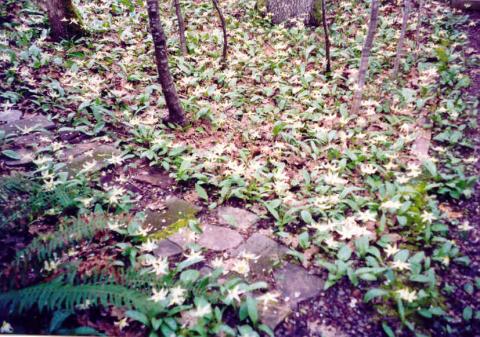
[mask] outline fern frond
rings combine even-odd
[[[25,248],[17,252],[14,264],[18,266],[23,262],[24,263],[34,260],[42,261],[48,258],[52,258],[53,253],[94,237],[96,233],[107,228],[108,226],[108,218],[102,214],[94,214],[90,216],[76,219],[68,225],[63,225],[57,230],[51,233],[34,238],[32,242]]]
[[[130,289],[120,285],[112,284],[86,284],[76,285],[64,283],[60,278],[53,281],[37,285],[23,289],[0,294],[0,308],[5,308],[11,313],[17,313],[19,314],[36,306],[38,307],[39,311],[46,310],[57,310],[62,309],[73,310],[76,306],[88,303],[95,305],[123,307],[130,309],[134,308],[141,311],[148,310],[152,303],[145,294],[139,291]]]

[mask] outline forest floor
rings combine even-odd
[[[165,109],[156,77],[145,9],[128,0],[76,1],[90,35],[77,41],[51,42],[46,34],[45,15],[28,0],[1,3],[0,68],[0,144],[1,270],[0,319],[2,332],[147,336],[257,335],[300,336],[480,336],[480,188],[475,176],[480,176],[480,142],[478,104],[480,92],[480,13],[456,11],[438,1],[412,13],[399,80],[392,80],[391,73],[401,17],[400,1],[383,4],[361,114],[353,115],[348,111],[369,14],[368,4],[347,1],[329,6],[333,65],[332,75],[324,75],[323,33],[297,22],[275,27],[247,0],[222,2],[227,19],[230,42],[228,67],[221,68],[221,33],[210,2],[183,3],[189,53],[185,58],[179,52],[175,20],[163,19],[169,41],[170,65],[190,123],[185,129],[160,125]]]

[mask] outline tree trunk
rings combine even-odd
[[[326,14],[326,2],[327,1],[323,0],[321,1],[322,11],[322,22],[324,31],[325,39],[325,48],[327,65],[326,68],[326,72],[329,73],[331,72],[331,68],[330,47],[329,32],[328,30]]]
[[[182,125],[185,123],[185,115],[176,91],[172,76],[171,75],[168,64],[168,54],[165,34],[163,30],[159,15],[159,11],[158,0],[147,0],[147,6],[152,37],[155,51],[156,63],[160,82],[170,116],[164,121]]]
[[[223,33],[223,45],[222,60],[223,66],[226,66],[227,61],[228,45],[228,41],[226,23],[225,19],[221,10],[218,3],[218,0],[212,0],[212,1],[221,21],[221,25]]]
[[[423,0],[418,0],[418,9],[417,24],[415,36],[415,47],[414,58],[415,62],[417,61],[419,48],[420,48],[420,32],[422,27],[423,21],[423,16],[422,18],[423,12]]]
[[[402,22],[401,32],[397,47],[392,76],[395,80],[397,77],[403,52],[403,48],[406,32],[408,22],[410,7],[410,0],[404,0],[404,6]]]
[[[370,20],[366,39],[365,41],[362,50],[360,66],[358,76],[358,81],[356,90],[354,94],[352,105],[352,114],[357,115],[361,104],[364,85],[365,85],[366,75],[368,70],[369,56],[373,43],[374,38],[376,31],[377,26],[378,16],[379,7],[378,0],[372,0],[370,18]]]
[[[71,0],[42,0],[42,2],[47,11],[51,28],[51,34],[53,39],[57,41],[64,39],[69,39],[83,35],[85,32],[81,25],[81,19]]]
[[[180,0],[174,0],[174,5],[176,13],[178,24],[179,32],[180,46],[182,53],[183,57],[187,54],[187,50],[185,32],[185,25],[182,13],[180,4]]]

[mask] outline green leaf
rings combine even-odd
[[[149,326],[150,323],[148,317],[144,314],[138,311],[134,310],[129,310],[124,314],[128,317],[145,325],[145,326]]]
[[[180,280],[185,284],[194,283],[200,276],[200,272],[196,270],[190,269],[182,272],[180,276]]]
[[[258,316],[257,305],[257,301],[253,298],[249,296],[246,300],[247,309],[250,320],[255,324],[258,322]]]
[[[21,156],[16,152],[12,150],[6,150],[2,151],[2,154],[7,157],[16,160],[20,160],[21,158]]]
[[[463,313],[463,318],[465,321],[469,321],[471,320],[473,316],[473,312],[472,307],[468,306],[464,308]]]
[[[430,174],[432,177],[436,177],[438,175],[436,166],[434,162],[430,160],[425,160],[423,163],[423,165]]]
[[[371,301],[373,299],[378,297],[382,297],[388,295],[388,292],[385,290],[377,288],[373,288],[368,291],[367,292],[364,297],[364,301],[367,302]]]
[[[204,200],[208,201],[208,195],[206,191],[201,185],[202,184],[198,183],[195,185],[195,189],[200,198],[204,199]]]
[[[382,322],[382,327],[385,333],[388,337],[395,337],[395,335],[393,331],[386,322]]]
[[[337,256],[337,258],[343,261],[345,261],[349,260],[352,254],[352,250],[346,245],[345,245],[338,251]]]

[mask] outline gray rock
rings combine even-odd
[[[242,230],[245,230],[249,228],[253,225],[259,220],[258,216],[253,213],[243,209],[239,208],[232,207],[226,206],[228,207],[220,207],[217,212],[219,221],[222,224],[229,225],[233,227],[238,228]]]
[[[159,257],[169,257],[177,255],[181,253],[182,253],[182,248],[168,239],[164,240],[162,240],[156,244],[158,247],[154,250],[154,254]]]
[[[146,210],[146,218],[144,223],[152,227],[153,231],[152,232],[166,231],[166,236],[159,239],[162,239],[173,234],[181,228],[187,226],[188,219],[193,219],[199,210],[196,206],[184,200],[174,197],[170,197],[165,200],[165,209],[161,211],[156,211]]]
[[[13,122],[17,121],[21,118],[22,114],[22,112],[18,110],[9,109],[0,113],[0,121],[3,122]]]
[[[300,302],[316,296],[323,290],[324,282],[320,277],[310,274],[303,268],[297,265],[287,263],[284,267],[274,272],[274,277],[277,288],[282,294],[291,307],[295,308]]]
[[[258,309],[260,317],[262,323],[267,325],[270,329],[274,330],[292,311],[288,304],[283,299],[279,299],[278,302],[265,305],[259,304]]]
[[[205,225],[203,228],[203,232],[200,236],[198,242],[201,246],[214,251],[223,251],[228,249],[232,249],[240,245],[243,241],[242,236],[237,232],[231,229],[223,227],[211,225]]]
[[[250,260],[250,269],[255,278],[260,279],[268,279],[271,272],[276,264],[280,262],[281,258],[286,254],[287,248],[284,246],[279,244],[267,236],[261,234],[255,233],[242,245],[236,249],[233,253],[234,256],[238,256],[245,252],[252,254],[258,257],[256,260]]]
[[[7,134],[19,134],[25,131],[33,132],[43,129],[49,130],[55,127],[55,124],[42,115],[38,115],[32,117],[11,122],[0,126],[0,130],[4,131],[6,135]]]
[[[135,180],[140,182],[145,183],[162,188],[162,189],[166,189],[170,187],[174,184],[174,181],[168,174],[159,172],[146,172],[143,174],[141,174],[134,177]]]
[[[347,337],[347,335],[341,331],[330,325],[323,324],[317,323],[319,322],[315,322],[312,324],[308,324],[308,328],[311,335],[319,336],[324,337]]]
[[[11,166],[17,166],[26,165],[31,163],[35,157],[35,156],[34,152],[24,149],[15,149],[17,150],[13,150],[20,156],[19,160],[10,159],[4,162],[8,165]]]
[[[118,149],[111,145],[106,144],[102,144],[98,142],[88,142],[74,145],[71,149],[66,149],[60,159],[67,162],[67,169],[70,175],[74,175],[81,171],[86,163],[94,161],[97,163],[95,165],[90,172],[95,172],[100,170],[108,165],[108,159],[115,155],[119,155],[121,153]]]

